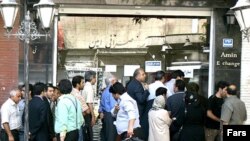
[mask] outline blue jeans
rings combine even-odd
[[[84,141],[84,125],[82,125],[79,131],[79,136],[78,141]]]
[[[24,131],[19,131],[19,141],[24,141]]]

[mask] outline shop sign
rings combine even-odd
[[[233,39],[229,38],[224,38],[223,41],[223,47],[230,48],[234,47],[233,46]]]
[[[161,61],[145,61],[145,72],[154,72],[158,71],[162,69],[161,65]]]

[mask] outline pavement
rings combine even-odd
[[[100,132],[102,124],[100,120],[96,121],[98,122],[93,126],[93,141],[101,141],[100,134]]]

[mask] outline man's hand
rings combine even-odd
[[[61,136],[60,139],[60,141],[64,141],[65,140],[65,136]]]
[[[96,121],[96,120],[95,116],[92,116],[91,126],[93,127],[95,125]]]
[[[53,137],[52,141],[57,141],[57,138],[55,137]]]
[[[100,119],[102,120],[104,117],[104,115],[101,111],[99,114]]]
[[[127,138],[131,138],[132,137],[134,133],[133,132],[133,128],[128,127],[127,134]]]
[[[8,136],[8,141],[14,141],[14,139],[13,135],[9,135],[11,136]]]
[[[115,107],[115,111],[114,111],[116,115],[118,113],[119,109],[120,109],[118,104],[116,104]]]

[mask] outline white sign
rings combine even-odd
[[[188,68],[190,69],[183,69],[182,71],[184,72],[185,76],[185,78],[193,78],[194,76],[193,71],[195,70]]]
[[[229,38],[224,38],[223,41],[223,47],[232,48],[233,46],[233,39]]]
[[[124,76],[133,76],[134,72],[137,68],[140,68],[140,65],[124,65]]]
[[[105,72],[116,72],[117,70],[117,66],[115,65],[105,65]]]
[[[190,66],[177,66],[169,67],[166,69],[171,70],[182,70],[184,72],[185,78],[193,78],[194,76],[194,69],[200,69],[201,67],[201,65],[194,65]]]
[[[145,61],[145,72],[155,72],[161,70],[161,61]]]

